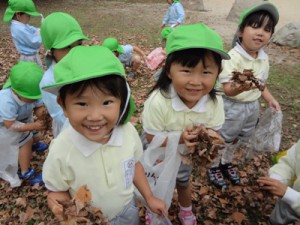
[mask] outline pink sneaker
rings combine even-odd
[[[181,224],[184,225],[197,225],[196,217],[195,216],[192,211],[188,211],[180,210],[179,215],[178,214]]]
[[[150,225],[151,223],[152,215],[150,211],[148,210],[146,210],[145,215],[145,225]]]

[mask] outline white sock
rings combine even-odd
[[[192,211],[192,205],[188,207],[182,207],[180,204],[180,210],[187,211]]]

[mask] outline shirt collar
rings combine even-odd
[[[189,109],[183,102],[180,98],[175,90],[173,85],[170,85],[170,92],[171,96],[172,106],[175,111],[179,111],[190,110],[196,112],[204,112],[208,109],[207,108],[208,95],[203,96],[192,109]]]
[[[26,26],[27,25],[23,23],[16,20],[13,20],[10,22],[14,24]]]
[[[19,97],[15,94],[13,90],[11,89],[12,96],[15,101],[16,101],[18,105],[22,106],[26,104],[27,103],[19,99]]]
[[[242,46],[238,43],[237,42],[234,48],[234,49],[246,58],[250,60],[255,60],[252,56],[248,54]],[[258,51],[258,55],[256,59],[264,60],[267,59],[267,55],[263,49],[261,47]]]
[[[119,126],[114,128],[112,132],[111,136],[107,144],[102,144],[88,140],[88,139],[78,132],[71,126],[70,126],[66,129],[69,129],[71,140],[74,145],[81,153],[83,156],[88,157],[92,154],[98,149],[103,146],[113,146],[118,147],[122,146],[123,142],[122,133],[122,128]]]

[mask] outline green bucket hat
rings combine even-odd
[[[111,50],[112,51],[116,51],[120,54],[122,54],[124,52],[123,48],[119,43],[117,39],[112,37],[108,37],[110,38],[107,38],[103,41],[102,46],[103,46]]]
[[[61,49],[66,47],[79,40],[89,40],[83,33],[81,28],[79,24],[74,17],[68,14],[60,12],[52,13],[45,18],[41,25],[40,33],[41,33],[42,42],[46,49],[49,50],[53,48],[56,49]]]
[[[230,56],[224,51],[223,47],[223,43],[221,37],[213,30],[204,24],[194,24],[190,25],[185,25],[179,26],[168,36],[166,44],[166,51],[167,55],[177,51],[194,48],[208,49],[220,55],[222,59],[230,59]]]
[[[169,27],[164,27],[161,31],[160,35],[162,39],[167,39],[168,35],[173,31],[173,28]]]
[[[126,81],[128,92],[127,100],[130,105],[130,111],[125,121],[128,122],[133,113],[135,109],[135,105],[132,98],[130,94],[130,89],[127,83],[126,78],[124,67],[120,61],[110,50],[105,47],[101,46],[79,46],[72,48],[70,52],[60,61],[55,65],[54,72],[55,84],[47,86],[42,89],[53,94],[58,95],[60,88],[68,84],[75,83],[89,79],[111,75],[118,75],[122,77]]]
[[[16,93],[22,97],[29,99],[33,99],[33,100],[42,98],[41,93],[39,86],[39,84],[43,76],[44,72],[36,63],[19,61],[10,71],[10,74],[9,78],[5,84],[3,88],[6,88],[11,87]]]
[[[34,4],[32,0],[9,0],[8,3],[8,7],[5,12],[3,17],[3,21],[6,22],[10,22],[16,12],[22,12],[27,14],[31,16],[40,16],[42,15],[38,12],[37,12]]]
[[[268,2],[264,2],[264,3],[257,5],[251,8],[244,11],[243,12],[240,17],[238,24],[239,28],[243,22],[244,21],[246,17],[255,12],[260,11],[266,11],[270,13],[273,17],[275,21],[275,26],[278,23],[279,19],[279,13],[276,7],[272,4]]]

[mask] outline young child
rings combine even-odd
[[[147,57],[144,51],[137,46],[134,46],[130,44],[122,45],[121,46],[116,38],[108,37],[110,38],[107,38],[103,41],[102,46],[104,46],[110,49],[119,59],[124,65],[126,67],[128,67],[132,70],[127,73],[129,78],[135,78],[136,73],[138,69],[142,62],[142,59],[147,60]]]
[[[0,134],[1,150],[0,177],[10,182],[12,187],[16,187],[21,185],[20,179],[29,181],[33,185],[37,183],[42,184],[42,179],[41,174],[37,174],[30,166],[30,160],[32,156],[33,130],[41,130],[45,129],[46,125],[44,121],[45,111],[41,97],[41,92],[38,86],[43,74],[43,70],[34,63],[30,62],[19,62],[11,69],[9,79],[5,85],[7,88],[0,90]],[[37,116],[37,120],[33,123],[32,111]]]
[[[193,25],[183,25],[177,28],[168,36],[166,44],[166,50],[167,58],[161,74],[149,97],[145,103],[142,115],[143,127],[148,143],[150,143],[155,136],[165,132],[182,131],[179,144],[187,150],[198,143],[192,142],[197,136],[185,127],[193,123],[198,124],[202,124],[207,127],[217,130],[221,127],[224,121],[224,117],[223,102],[221,97],[216,95],[214,88],[215,82],[221,69],[221,59],[229,59],[229,56],[224,52],[221,37],[213,30],[203,24],[195,24]],[[192,166],[182,164],[179,169],[176,182],[178,197],[180,208],[179,217],[182,225],[196,225],[196,219],[192,211],[191,186],[189,179],[192,170]],[[151,225],[151,217],[146,215],[146,223]]]
[[[58,97],[41,89],[45,86],[55,83],[53,71],[56,64],[58,62],[74,47],[82,44],[82,40],[89,40],[82,32],[82,30],[75,18],[68,14],[60,12],[52,13],[45,18],[41,25],[41,35],[43,44],[48,52],[46,59],[49,69],[45,72],[40,84],[41,92],[43,101],[52,119],[52,125],[53,135],[55,138],[68,123],[66,123],[66,117],[64,116],[62,108],[58,104],[56,100]]]
[[[270,216],[269,224],[273,225],[292,224],[296,224],[296,222],[300,221],[300,209],[299,205],[300,189],[300,170],[298,165],[298,161],[300,154],[300,141],[299,141],[294,145],[287,151],[287,155],[284,156],[279,159],[278,163],[271,167],[269,171],[269,177],[262,177],[257,180],[260,185],[262,189],[269,191],[276,196],[280,198],[276,203],[275,207],[272,212]],[[294,180],[292,185],[290,188],[289,184],[296,176],[296,180]]]
[[[137,132],[133,125],[128,122],[135,108],[125,76],[125,72],[123,66],[110,50],[101,46],[79,46],[74,48],[55,66],[54,73],[56,84],[44,88],[45,90],[58,95],[58,101],[64,111],[65,116],[69,119],[70,125],[60,133],[58,137],[52,141],[49,153],[43,168],[43,177],[45,184],[49,191],[48,198],[48,204],[50,208],[58,217],[62,210],[59,200],[70,199],[82,185],[87,185],[92,194],[92,205],[100,209],[109,220],[111,225],[139,224],[138,208],[135,202],[133,193],[135,185],[142,194],[151,210],[159,214],[168,212],[164,202],[154,197],[149,187],[142,165],[139,160],[142,154],[142,145]]]
[[[231,60],[227,61],[223,61],[223,70],[219,77],[219,81],[222,85],[225,114],[225,122],[221,129],[221,133],[226,143],[222,155],[221,161],[219,165],[208,170],[210,180],[215,186],[220,187],[226,186],[226,182],[224,181],[224,177],[228,178],[233,184],[240,184],[240,179],[238,171],[232,164],[234,152],[237,148],[238,142],[246,142],[252,134],[258,121],[259,115],[259,98],[262,96],[265,101],[273,108],[277,111],[280,111],[280,105],[271,94],[267,87],[262,91],[255,87],[243,85],[234,84],[231,80],[234,71],[243,72],[244,68],[253,70],[254,76],[264,81],[268,78],[269,68],[269,62],[267,54],[264,52],[263,47],[268,44],[273,33],[279,18],[278,12],[276,8],[273,4],[266,2],[251,8],[243,12],[238,23],[238,30],[235,38],[236,42],[234,48],[229,51]]]
[[[28,25],[31,16],[41,16],[41,14],[37,12],[34,3],[30,0],[8,0],[8,7],[4,14],[3,21],[9,23],[7,22],[11,22],[10,28],[13,41],[17,50],[20,54],[20,61],[28,61],[37,63],[43,70],[43,66],[39,55],[39,51],[41,44],[41,39],[39,29],[35,27]]]
[[[180,0],[167,0],[168,5],[169,4],[167,12],[162,22],[161,28],[164,28],[165,26],[169,26],[173,28],[182,24],[184,21],[185,14],[184,9],[181,3],[180,4]]]

